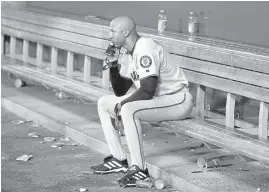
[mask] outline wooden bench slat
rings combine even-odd
[[[234,128],[235,123],[234,119],[235,109],[235,95],[230,93],[227,93],[226,106],[226,119],[225,123],[226,127],[233,128]]]
[[[56,74],[54,74],[51,72],[50,63],[45,61],[43,61],[45,67],[37,68],[36,65],[31,65],[24,63],[20,58],[19,60],[17,59],[12,58],[7,55],[5,55],[2,59],[2,63],[3,61],[6,65],[10,64],[12,68],[18,66],[16,67],[21,67],[21,65],[25,65],[26,66],[22,69],[25,71],[31,73],[34,69],[36,74],[42,75],[42,73],[46,74],[47,75],[52,76],[54,75],[56,79],[60,77],[60,79],[65,80],[67,84],[68,83],[73,84],[75,81],[67,76],[66,67],[64,66],[59,66],[58,65]],[[82,77],[83,80],[83,73],[78,71],[73,71],[73,77]],[[96,81],[101,85],[101,78],[96,77],[92,76],[93,80]],[[83,88],[84,84],[80,85],[80,88],[84,89]],[[106,93],[106,91],[103,92]]]
[[[193,59],[194,58],[187,58],[183,56],[174,55],[170,54],[172,63],[176,63],[180,66],[184,68],[189,68],[187,69],[207,74],[213,74],[213,75],[245,83],[259,86],[267,88],[269,88],[269,74],[265,74],[257,72],[233,67],[220,64],[213,63],[205,61]]]
[[[52,47],[51,50],[51,67],[52,73],[56,73],[57,69],[57,63],[58,53],[58,49],[54,47]]]
[[[10,38],[10,54],[13,58],[15,56],[16,52],[16,37],[12,36]]]
[[[259,138],[267,139],[268,135],[268,116],[269,104],[263,103],[265,102],[260,102],[259,120],[259,130],[258,134]]]
[[[57,12],[50,10],[46,10],[38,8],[28,7],[25,9],[24,10],[32,13],[39,14],[47,16],[47,15],[52,16],[55,18],[57,18],[64,21],[70,21],[71,18],[72,20],[72,21],[77,23],[80,24],[85,24],[85,17],[80,15],[76,15],[68,13]],[[108,27],[110,23],[110,21],[105,18],[101,16],[97,16],[101,19],[93,19],[89,22],[87,22],[88,25],[92,27],[97,28],[106,26]]]
[[[67,76],[71,78],[73,77],[73,65],[74,57],[74,53],[73,53],[69,51],[68,50],[67,61]]]
[[[105,49],[109,46],[109,41],[107,40],[95,38],[88,36],[83,35],[70,32],[58,29],[51,28],[43,26],[32,24],[25,22],[12,20],[4,18],[2,18],[2,26],[6,26],[7,27],[25,31],[38,34],[43,36],[50,37],[57,39],[68,41],[75,43],[89,46],[94,47],[100,49]]]
[[[47,15],[31,12],[20,10],[18,11],[17,11],[12,14],[10,14],[6,12],[2,12],[2,18],[9,19],[18,20],[16,21],[21,21],[33,24],[46,26],[50,28],[53,28],[68,31],[79,34],[86,35],[92,37],[108,40],[109,31],[108,27],[99,25],[92,25],[91,23],[87,23],[84,21],[79,21],[73,20],[71,24],[70,19],[65,18],[61,18],[49,15]]]
[[[95,100],[105,95],[112,94],[111,92],[91,86],[91,85],[79,82],[70,78],[55,74],[53,74],[50,72],[39,68],[23,65],[23,62],[19,61],[14,61],[13,59],[9,58],[5,58],[7,56],[4,56],[4,61],[3,63],[2,61],[1,69],[24,77],[40,83],[43,83],[49,86],[56,88],[60,88],[64,91],[66,91],[72,94],[78,95],[84,98],[85,99]],[[20,63],[21,64],[16,64],[16,63]]]
[[[27,63],[28,62],[29,52],[29,41],[27,40],[23,40],[23,62]]]
[[[6,60],[8,59],[6,58],[10,58],[8,60],[11,60],[11,59],[15,61],[16,63],[18,62],[22,62],[21,64],[29,65],[37,67],[36,62],[37,64],[37,62],[36,58],[30,57],[28,57],[28,61],[27,63],[23,62],[23,55],[15,55],[15,57],[11,57],[11,55],[9,54],[5,54],[6,57],[3,59]],[[42,68],[46,68],[50,66],[50,62],[44,61],[43,61],[41,66],[39,67]]]
[[[239,95],[246,96],[253,99],[264,101],[268,103],[269,101],[269,89],[254,86],[234,81],[221,78],[205,74],[200,73],[186,69],[182,68],[185,74],[190,82],[199,82],[199,84],[212,88]]]
[[[228,49],[226,50],[221,51],[217,48],[213,48],[209,46],[202,46],[204,45],[198,46],[197,44],[191,43],[186,42],[178,40],[173,40],[167,41],[163,40],[163,41],[156,38],[155,39],[162,44],[170,53],[175,54],[182,55],[194,58],[198,58],[202,60],[209,61],[217,63],[221,63],[229,66],[246,69],[253,71],[261,72],[264,73],[269,74],[269,56],[265,57],[259,58],[260,57],[255,55],[253,56],[246,56],[246,55],[242,53],[242,55],[238,53],[232,51]]]
[[[160,125],[174,130],[187,135],[194,137],[215,145],[226,148],[230,149],[230,150],[266,163],[269,163],[269,141],[263,141],[257,140],[252,137],[248,134],[242,133],[236,130],[229,130],[222,128],[194,119],[187,119],[189,120],[162,122]]]
[[[190,38],[188,34],[169,31],[165,31],[162,35],[159,35],[157,29],[153,28],[137,26],[138,29],[141,29],[141,32],[147,36],[158,39],[158,42],[165,42],[175,44],[181,43],[185,41],[185,43],[190,45],[194,45],[194,47],[199,47],[205,49],[212,49],[213,48],[219,52],[223,52],[232,53],[236,55],[241,54],[247,57],[257,56],[257,58],[262,59],[268,60],[269,53],[269,49],[267,47],[255,45],[251,45],[246,43],[242,43],[233,41],[226,40],[213,38],[204,36],[197,36],[194,38]]]
[[[3,55],[5,51],[5,48],[4,41],[5,36],[2,32],[1,34],[1,55]]]
[[[206,87],[201,85],[198,85],[197,88],[196,103],[196,109],[197,117],[203,120],[205,116],[205,101],[206,91]]]
[[[76,21],[82,17],[81,15],[74,14],[70,13],[62,12],[46,9],[43,9],[32,7],[27,6],[20,10],[25,11],[38,14],[49,15],[55,17],[59,17],[61,19],[69,18],[69,19],[71,18]]]
[[[42,66],[43,56],[43,45],[39,43],[37,43],[36,57],[37,61],[37,66],[40,67]]]
[[[106,71],[102,71],[102,83],[103,89],[108,90],[109,90],[110,80],[109,79],[110,77],[109,70],[104,70]],[[106,61],[104,59],[103,64],[103,66],[107,65]]]
[[[68,50],[73,52],[95,57],[93,58],[104,59],[104,50],[98,49],[91,47],[74,43],[62,40],[56,39],[49,37],[47,37],[40,35],[28,32],[22,31],[16,29],[8,28],[4,26],[2,26],[2,32],[7,35],[11,36],[15,36],[18,38],[26,39],[27,40],[37,42],[46,45],[59,48],[59,49]]]
[[[91,79],[91,72],[92,58],[87,56],[85,56],[84,61],[84,82],[86,83],[90,83]]]
[[[216,112],[210,111],[205,110],[205,116],[208,118],[205,120],[212,121],[210,120],[214,121],[214,119],[222,119],[222,125],[225,125],[225,116]],[[245,129],[256,128],[257,130],[257,124],[253,123],[240,119],[235,119],[235,126],[239,127],[243,129]]]

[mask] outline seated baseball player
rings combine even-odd
[[[169,54],[162,45],[152,39],[139,36],[136,30],[136,25],[133,19],[129,17],[122,16],[116,18],[111,22],[109,38],[117,49],[115,55],[107,56],[107,59],[110,72],[110,79],[115,95],[108,95],[103,97],[98,100],[98,112],[105,137],[108,144],[111,155],[105,158],[103,162],[99,165],[91,167],[95,173],[106,174],[106,173],[127,172],[124,176],[118,180],[119,186],[128,187],[136,186],[136,180],[146,180],[149,176],[145,163],[143,148],[141,125],[141,121],[156,122],[184,119],[190,115],[193,107],[193,98],[188,89],[188,81],[178,64],[169,61]],[[131,162],[127,162],[118,130],[115,129],[115,122],[111,117],[111,110],[116,114],[116,122],[120,119],[123,125],[129,150],[131,157]],[[123,48],[127,51],[126,56],[128,62],[119,64],[119,49]],[[134,84],[137,90],[130,94],[126,94],[129,89]]]

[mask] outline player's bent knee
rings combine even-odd
[[[103,105],[104,101],[104,97],[100,97],[102,98],[99,98],[97,103],[99,107],[100,106]]]
[[[103,104],[103,106],[107,104],[109,102],[111,102],[111,98],[112,100],[111,95],[105,95],[107,96],[102,96],[102,97],[98,99],[98,106],[102,106]]]
[[[132,108],[132,107],[131,103],[127,103],[123,105],[121,109],[121,116],[130,116],[131,115],[132,116],[134,112]]]
[[[123,105],[121,109],[121,116],[124,122],[125,118],[127,120],[125,121],[130,121],[132,119],[140,119],[140,115],[141,115],[138,109],[136,104],[131,103],[127,103]]]

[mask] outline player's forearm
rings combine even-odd
[[[127,103],[140,100],[149,100],[153,98],[155,94],[157,86],[158,77],[154,76],[150,77],[149,77],[143,80],[141,80],[141,84],[140,88],[129,97],[124,100],[121,102],[121,106],[122,106]]]
[[[116,96],[122,96],[126,94],[126,93],[129,89],[133,83],[132,80],[124,78],[120,76],[118,67],[117,66],[115,67],[110,68],[110,78],[113,90]]]

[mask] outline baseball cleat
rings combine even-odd
[[[105,157],[103,161],[104,163],[113,158],[113,155],[108,155],[110,156]],[[91,169],[94,170],[100,165],[95,165],[97,166],[91,166]]]
[[[111,173],[126,172],[128,168],[128,164],[127,160],[123,160],[121,161],[117,159],[112,156],[109,157],[104,159],[104,162],[99,165],[95,166],[92,166],[91,169],[93,169],[94,172],[92,173],[97,174],[106,174]]]
[[[149,174],[147,169],[145,170],[141,170],[138,166],[134,165],[128,169],[127,172],[122,178],[118,179],[118,182],[120,186],[125,188],[126,187],[135,187],[136,185],[136,181],[139,180],[145,180],[143,181],[150,179]]]

